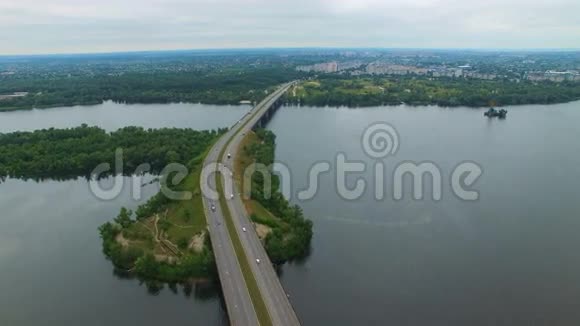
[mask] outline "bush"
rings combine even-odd
[[[180,238],[177,243],[178,247],[182,250],[184,250],[188,248],[189,243],[187,238]]]

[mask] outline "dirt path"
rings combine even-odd
[[[121,244],[122,247],[126,248],[130,245],[129,240],[127,240],[123,235],[121,231],[116,237],[115,240],[117,243]]]
[[[179,250],[177,246],[163,236],[163,232],[160,232],[158,227],[158,223],[160,219],[159,215],[155,215],[154,221],[155,235],[155,240],[159,245],[160,243],[160,247],[166,254],[168,250],[169,251],[175,256],[181,256],[182,254]],[[167,214],[167,210],[166,213],[164,214]]]
[[[194,236],[191,240],[188,246],[189,249],[193,249],[195,251],[199,253],[203,251],[203,249],[205,241],[206,232],[204,230],[203,232],[199,234]]]
[[[195,228],[195,226],[187,226],[181,225],[174,223],[170,222],[170,224],[176,227],[183,229],[188,229]]]

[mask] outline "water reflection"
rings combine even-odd
[[[139,285],[146,288],[147,293],[154,296],[158,296],[162,291],[166,290],[175,295],[183,294],[184,297],[189,298],[193,296],[195,299],[203,301],[210,301],[221,298],[221,288],[218,280],[214,279],[205,279],[193,280],[181,283],[167,283],[139,278],[129,271],[113,267],[113,274],[117,279],[125,281],[138,281]]]
[[[451,171],[458,162],[466,160],[480,163],[485,172],[476,185],[481,195],[478,202],[463,202],[446,190],[441,201],[390,200],[376,201],[370,192],[355,202],[339,198],[333,170],[320,178],[318,192],[312,200],[304,202],[295,200],[314,221],[313,252],[304,264],[289,264],[283,267],[282,282],[291,296],[293,305],[304,324],[319,325],[534,325],[543,326],[580,324],[580,313],[574,304],[580,299],[580,261],[578,255],[580,224],[577,182],[580,178],[580,128],[580,101],[561,105],[509,107],[510,114],[505,121],[487,120],[482,110],[467,108],[401,107],[351,109],[287,107],[278,111],[268,126],[277,134],[276,159],[290,167],[294,189],[308,189],[308,170],[314,162],[332,161],[338,152],[347,153],[349,158],[372,163],[361,148],[360,135],[372,122],[385,121],[397,128],[401,144],[399,152],[384,162],[388,169],[403,161],[434,161],[445,171]],[[354,175],[371,183],[374,171],[368,170]]]

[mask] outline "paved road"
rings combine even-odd
[[[230,211],[234,224],[262,296],[274,325],[300,325],[299,321],[280,282],[252,225],[237,190],[235,190],[233,199],[227,194],[227,206]],[[205,197],[204,202],[218,269],[230,320],[232,325],[258,325],[257,318],[230,238],[223,217],[219,203]],[[246,115],[223,136],[216,143],[206,158],[204,165],[221,161],[229,170],[233,171],[233,163],[238,151],[239,145],[243,138],[277,99],[290,87],[292,83],[283,85],[259,104]],[[210,188],[215,189],[215,178],[209,178]],[[223,157],[219,160],[218,155],[227,144]],[[227,192],[226,179],[232,177],[225,175],[223,188]],[[260,259],[260,264],[255,260]],[[241,228],[246,228],[246,232]]]
[[[203,201],[217,267],[231,325],[258,325],[258,320],[236,255],[224,219],[219,202],[205,197]],[[218,140],[207,156],[204,165],[217,162],[219,154],[229,138],[234,133],[228,132]],[[208,179],[209,188],[216,189],[216,180],[213,176]]]

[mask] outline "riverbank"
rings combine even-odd
[[[253,174],[248,180],[244,179],[245,173],[253,163],[266,165],[268,170],[272,174],[271,165],[274,161],[275,151],[275,135],[269,130],[261,129],[254,132],[249,132],[240,144],[241,150],[236,158],[234,176],[238,189],[244,189],[244,182],[251,182],[251,199],[242,196],[246,209],[263,244],[272,262],[280,264],[307,256],[309,252],[312,235],[312,222],[304,217],[302,210],[299,206],[290,204],[279,191],[279,181],[277,175],[272,175],[272,187],[270,197],[265,194],[268,190],[264,188],[264,177],[259,171]]]
[[[40,105],[20,107],[0,107],[0,112],[4,112],[23,111],[39,109],[40,110],[63,107],[86,106],[97,105],[101,104],[106,101],[86,101],[88,102],[83,102],[66,104],[62,104]]]
[[[43,76],[30,76],[18,78],[7,76],[0,78],[0,94],[11,94],[15,92],[27,92],[29,95],[0,101],[0,111],[4,109],[13,110],[62,106],[89,105],[110,100],[118,103],[139,104],[202,103],[206,104],[231,105],[239,104],[243,101],[258,102],[276,85],[298,78],[301,74],[293,69],[282,67],[271,67],[255,68],[240,67],[233,70],[207,71],[169,72],[165,71],[129,72],[117,75],[103,74],[47,77]]]
[[[443,107],[456,107],[461,106],[476,107],[501,106],[531,104],[551,104],[572,102],[580,99],[580,83],[570,82],[559,83],[499,80],[474,80],[459,78],[433,79],[434,78],[401,76],[397,77],[361,77],[339,76],[326,76],[316,79],[305,81],[294,87],[285,96],[286,103],[314,106],[341,106],[354,107],[391,106],[403,104],[415,106],[430,105],[435,105]]]

